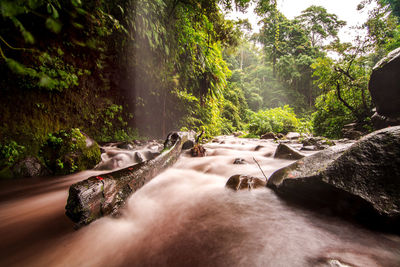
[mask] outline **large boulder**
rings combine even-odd
[[[99,145],[85,134],[81,133],[79,129],[71,129],[69,130],[62,130],[55,133],[49,134],[48,138],[41,148],[41,155],[49,169],[56,174],[67,174],[87,169],[90,169],[100,162],[101,158],[101,154]]]
[[[370,79],[369,84],[369,90],[371,94],[372,99],[375,105],[378,114],[384,116],[391,118],[400,116],[400,47],[391,52],[374,66]]]
[[[267,186],[274,189],[280,195],[287,199],[323,210],[328,210],[367,223],[377,225],[385,225],[395,231],[400,231],[395,227],[400,221],[400,126],[388,128],[374,132],[366,136],[351,146],[346,145],[333,147],[298,161],[273,173],[269,179]]]

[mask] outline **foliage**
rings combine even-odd
[[[25,151],[25,147],[12,140],[11,141],[1,144],[0,145],[0,169],[7,166],[12,166],[15,162],[19,160],[24,153]]]
[[[330,138],[339,138],[343,135],[341,131],[344,125],[352,122],[356,119],[352,113],[338,100],[334,90],[322,95],[317,98],[316,103],[316,107],[317,111],[312,115],[312,122],[314,134],[320,136],[324,136]]]
[[[82,134],[79,129],[75,128],[67,131],[63,130],[58,132],[49,134],[47,140],[42,146],[40,154],[48,168],[57,174],[66,174],[94,167],[100,160],[100,149],[96,142],[88,146],[86,141],[87,137]]]
[[[329,38],[337,38],[338,30],[342,27],[346,25],[346,22],[339,20],[337,16],[333,14],[328,13],[324,7],[312,5],[302,12],[297,18],[300,23],[304,28],[310,37],[311,45],[313,47],[317,46],[321,46],[323,41]]]
[[[253,113],[250,119],[250,121],[247,127],[250,134],[261,135],[268,132],[281,133],[285,134],[291,131],[299,131],[300,122],[293,110],[293,109],[286,105],[287,106],[271,109],[261,110],[256,113]]]

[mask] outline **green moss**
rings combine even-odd
[[[79,129],[75,128],[67,131],[63,130],[55,133],[49,134],[47,139],[41,149],[41,155],[48,167],[56,174],[66,174],[88,169],[93,168],[101,159],[100,154],[101,156],[100,148],[96,142],[93,142],[89,148],[86,144],[86,137],[81,133]]]

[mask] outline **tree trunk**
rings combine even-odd
[[[194,142],[194,133],[182,132],[174,132],[169,134],[164,144],[164,150],[159,156],[149,161],[140,163],[127,168],[99,176],[93,176],[87,179],[72,185],[69,190],[69,195],[66,207],[66,214],[78,227],[86,225],[99,218],[106,215],[117,215],[119,208],[125,204],[125,200],[133,193],[139,189],[149,181],[168,167],[175,163],[181,152],[184,143],[186,150],[188,147],[185,143],[189,141]]]

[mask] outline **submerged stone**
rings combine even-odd
[[[236,191],[241,190],[247,189],[249,190],[267,186],[266,185],[266,181],[262,179],[255,177],[243,175],[232,175],[228,180],[225,186],[228,188]]]

